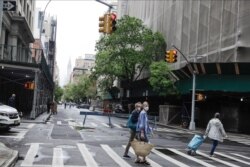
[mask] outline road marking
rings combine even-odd
[[[53,150],[53,154],[52,167],[64,167],[63,157],[63,153],[62,148],[54,148]]]
[[[30,128],[34,127],[35,124],[30,124],[26,127],[29,129],[32,129]]]
[[[233,157],[229,155],[223,154],[224,153],[215,152],[215,154],[228,158],[232,160],[237,161],[244,164],[250,165],[250,163],[240,159]]]
[[[250,160],[250,158],[243,155],[242,155],[235,153],[230,153],[232,154],[239,157]]]
[[[193,161],[195,161],[195,162],[207,167],[217,167],[215,166],[210,164],[198,159],[191,156],[183,153],[175,149],[169,148],[167,149],[175,153],[184,157]]]
[[[221,163],[228,166],[235,167],[240,167],[240,166],[227,162],[220,159],[214,157],[210,157],[210,156],[206,154],[201,152],[202,151],[196,151],[197,154],[202,156],[213,160]]]
[[[154,149],[152,149],[152,152],[165,159],[168,161],[169,161],[174,164],[181,167],[191,167],[187,165],[174,159],[175,158],[172,158],[162,153],[161,152]]]
[[[106,126],[104,127],[108,127],[110,126],[105,123],[102,123],[102,125]]]
[[[91,123],[92,126],[97,127],[98,125],[94,123]]]
[[[63,123],[61,121],[57,121],[57,124],[60,125]]]
[[[87,167],[98,167],[98,165],[92,156],[88,149],[87,149],[85,144],[82,144],[78,143],[77,145],[79,150],[80,150],[81,153],[87,165]]]
[[[153,161],[149,158],[147,158],[147,160],[151,165],[151,167],[163,167],[157,163]],[[134,150],[130,148],[129,150],[132,154],[136,155],[135,154]],[[124,146],[123,144],[123,148],[126,148],[125,144]]]
[[[26,155],[24,160],[21,165],[22,166],[33,166],[33,163],[36,155],[37,155],[39,148],[39,143],[31,143],[30,147]]]
[[[118,165],[122,167],[131,167],[131,165],[130,165],[125,161],[118,155],[107,145],[101,144],[101,146],[105,151]]]
[[[120,125],[116,124],[113,125],[118,128],[122,128]]]

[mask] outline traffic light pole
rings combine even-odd
[[[100,0],[96,0],[96,1],[105,5],[109,7],[109,11],[107,12],[111,13],[110,12],[113,7],[113,6]]]
[[[191,130],[195,130],[195,123],[194,119],[195,115],[195,97],[196,81],[196,72],[194,68],[193,68],[191,64],[183,53],[174,45],[171,46],[173,47],[177,50],[178,50],[185,60],[186,60],[187,64],[189,64],[192,70],[192,79],[193,77],[192,84],[192,99],[191,114],[191,120],[189,125],[189,129]]]

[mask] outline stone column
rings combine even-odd
[[[0,50],[0,59],[3,60],[4,58],[4,49],[5,39],[6,33],[6,29],[3,25],[0,39],[0,45],[1,43]]]

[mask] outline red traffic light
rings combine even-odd
[[[116,20],[117,16],[115,15],[117,14],[111,13],[111,18],[112,20]]]

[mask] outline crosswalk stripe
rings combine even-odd
[[[102,125],[106,126],[104,127],[109,127],[106,123],[102,123]]]
[[[96,162],[93,158],[91,154],[86,147],[86,146],[87,145],[78,143],[77,145],[85,161],[86,161],[87,167],[98,167],[98,166]]]
[[[60,125],[63,123],[61,121],[57,121],[57,124]]]
[[[207,167],[217,167],[215,166],[210,164],[198,159],[183,153],[175,149],[169,148],[167,149],[175,153],[184,157],[193,161],[195,161],[195,162]]]
[[[122,128],[120,125],[116,124],[113,125],[118,128]]]
[[[235,167],[240,167],[240,166],[227,162],[214,157],[210,157],[210,156],[206,154],[201,152],[202,151],[196,151],[197,154],[202,156],[213,160],[221,163],[228,166]]]
[[[243,155],[242,155],[235,153],[230,153],[233,155],[246,159],[250,160],[250,158]]]
[[[191,167],[187,165],[174,159],[175,158],[172,158],[162,153],[161,152],[154,149],[152,149],[152,152],[165,159],[178,166],[183,167]]]
[[[32,143],[30,146],[30,147],[26,155],[24,160],[21,165],[22,166],[32,166],[34,161],[34,159],[37,153],[38,153],[39,147],[39,143]]]
[[[34,127],[35,124],[30,124],[26,127],[29,129],[32,129],[30,128]]]
[[[223,154],[224,153],[215,152],[215,154],[228,158],[232,160],[240,162],[245,164],[250,165],[250,163],[240,159],[233,157],[229,155]]]
[[[53,151],[53,156],[52,167],[64,167],[63,157],[63,153],[62,148],[54,148]]]
[[[97,124],[93,123],[91,123],[92,126],[97,127]]]
[[[151,165],[151,167],[163,167],[149,158],[147,158],[147,160]],[[130,148],[129,150],[132,154],[136,155],[135,154],[134,150]],[[126,148],[125,144],[124,146],[123,144],[123,148]]]
[[[118,155],[107,145],[101,144],[101,146],[110,157],[118,164],[119,164],[120,167],[131,167],[131,165],[130,165],[125,161]]]

